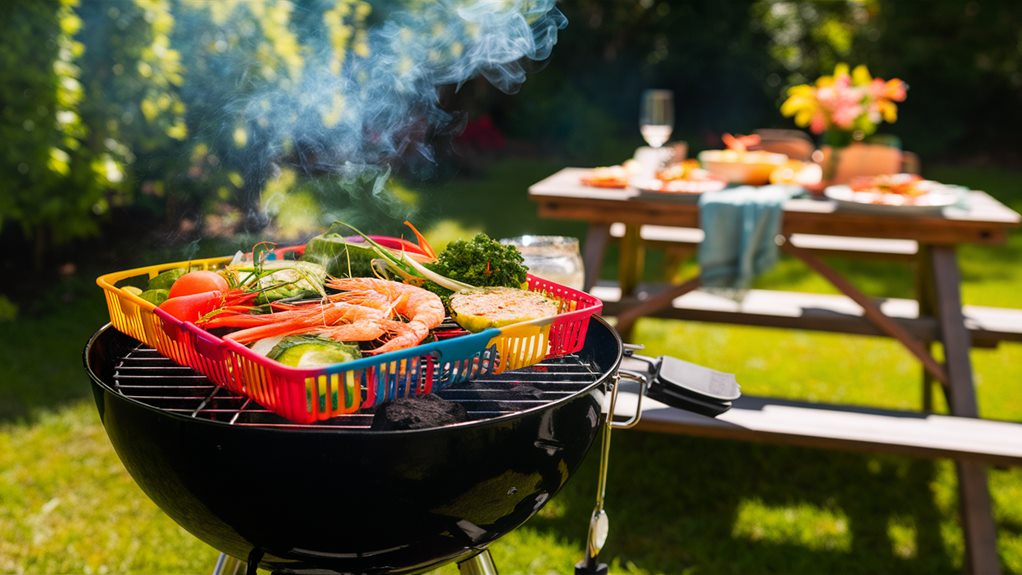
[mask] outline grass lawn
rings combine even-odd
[[[614,436],[607,499],[611,530],[602,558],[611,561],[615,574],[819,573],[958,573],[963,559],[953,466],[950,462],[759,445],[622,431]],[[209,573],[217,553],[169,520],[135,486],[113,452],[98,419],[79,355],[88,336],[105,321],[105,303],[90,278],[110,268],[108,263],[79,262],[79,279],[64,280],[23,306],[18,320],[0,325],[0,573]],[[634,337],[651,354],[667,354],[735,372],[747,393],[911,409],[919,406],[919,366],[896,343],[881,339],[641,319]],[[479,228],[499,237],[525,233],[583,234],[577,222],[538,221],[524,188],[558,168],[553,160],[507,160],[492,165],[485,175],[419,190],[425,200],[416,221],[444,236]],[[491,547],[501,573],[567,573],[580,558],[595,490],[597,457],[595,449],[575,478],[533,520]],[[1014,233],[1005,247],[963,248],[959,255],[964,277],[963,296],[969,304],[1020,307],[1022,233]],[[1022,421],[1022,345],[1003,345],[1000,349],[972,351],[981,412],[988,417]],[[990,471],[1001,557],[1006,573],[1022,573],[1022,470]],[[1022,173],[928,165],[929,176],[986,190],[1022,211]],[[834,262],[869,293],[908,296],[912,285],[908,270],[893,264]],[[777,268],[759,280],[759,287],[834,291],[796,261],[784,258]],[[146,254],[127,256],[144,262]],[[452,565],[439,573],[457,573]]]

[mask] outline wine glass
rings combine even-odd
[[[641,135],[648,145],[653,148],[661,148],[669,139],[674,127],[674,109],[673,92],[669,90],[661,90],[646,90],[642,96],[639,121]]]

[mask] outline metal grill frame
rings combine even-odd
[[[112,378],[114,389],[121,395],[157,409],[193,418],[227,425],[281,429],[318,430],[369,430],[374,416],[371,411],[344,415],[327,420],[308,424],[293,423],[268,410],[246,396],[235,393],[215,384],[189,367],[182,366],[141,343],[117,360]],[[582,391],[601,379],[603,374],[594,363],[573,354],[544,361],[524,369],[492,375],[447,388],[436,394],[442,398],[460,403],[465,407],[471,421],[485,420],[540,407]],[[541,391],[541,398],[524,398],[512,391],[514,387],[525,383]]]

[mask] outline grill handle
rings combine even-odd
[[[711,417],[719,416],[730,409],[733,401],[741,397],[741,389],[733,374],[711,369],[670,356],[663,356],[652,358],[639,355],[632,352],[627,355],[646,364],[650,380],[648,390],[645,394],[651,398],[673,407]]]
[[[646,394],[650,378],[642,372],[624,369],[619,369],[618,373],[614,375],[609,408],[603,423],[604,427],[595,507],[591,517],[587,538],[586,557],[575,566],[575,575],[606,575],[608,571],[607,564],[599,562],[597,556],[605,543],[609,532],[609,518],[604,508],[605,493],[607,472],[609,463],[611,429],[626,429],[636,426],[641,416],[641,398]],[[619,388],[622,379],[630,380],[639,384],[640,388],[635,413],[628,421],[617,422],[613,420]]]

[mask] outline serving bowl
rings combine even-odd
[[[783,165],[787,160],[787,155],[763,151],[711,150],[707,150],[700,153],[698,157],[704,168],[713,174],[717,175],[734,184],[764,185],[770,182],[770,177],[774,170]]]

